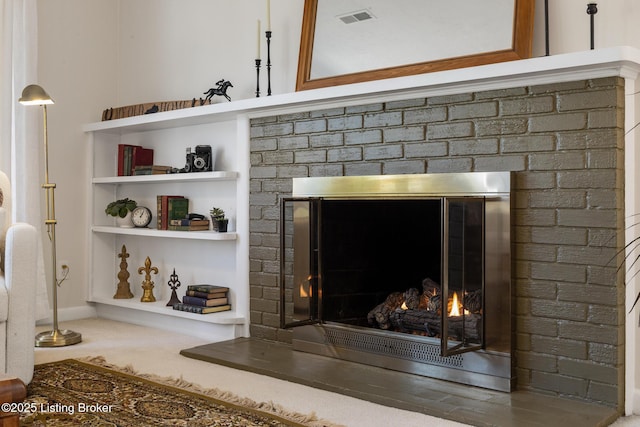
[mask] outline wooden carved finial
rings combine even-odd
[[[130,275],[127,269],[128,265],[126,260],[130,255],[126,251],[126,246],[122,245],[121,253],[117,255],[121,259],[120,266],[120,270],[117,276],[119,280],[116,293],[113,298],[116,299],[129,299],[134,297],[134,296],[130,289],[130,285],[128,281]]]
[[[156,300],[153,294],[154,283],[151,279],[151,272],[158,274],[158,267],[151,267],[151,261],[149,257],[146,257],[144,267],[140,267],[138,270],[138,274],[142,274],[145,273],[145,278],[142,284],[143,294],[141,298],[141,302],[155,302]]]

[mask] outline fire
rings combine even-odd
[[[461,314],[461,305],[459,302],[457,292],[454,292],[451,307],[449,314],[450,317],[456,316],[460,316]]]
[[[300,284],[299,291],[299,293],[300,297],[305,298],[309,298],[310,295],[309,294],[305,288],[304,284]],[[309,290],[310,292],[310,287]]]
[[[302,298],[310,298],[312,295],[312,287],[310,286],[310,282],[312,278],[312,276],[308,276],[306,281],[302,283],[300,283],[299,288],[299,296]]]
[[[408,310],[408,308],[405,302],[403,302],[400,308],[403,310]]]

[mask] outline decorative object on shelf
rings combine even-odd
[[[47,105],[54,104],[53,101],[43,88],[37,85],[28,85],[23,91],[19,102],[24,105],[41,105],[43,109],[44,149],[45,159],[44,163],[45,167],[44,175],[45,181],[42,186],[45,190],[46,194],[46,205],[47,217],[45,222],[51,243],[52,289],[53,311],[53,327],[51,331],[46,331],[38,334],[35,338],[35,347],[55,347],[71,345],[81,342],[82,338],[81,334],[70,330],[60,330],[58,326],[57,303],[57,287],[61,285],[65,278],[58,280],[57,275],[56,248],[56,233],[55,235],[57,221],[55,217],[55,193],[56,183],[49,183],[48,156]]]
[[[270,48],[272,32],[271,29],[271,19],[270,4],[270,0],[267,0],[267,29],[265,33],[266,37],[267,45],[267,62],[266,66],[267,68],[267,79],[268,83],[267,90],[267,96],[271,96],[271,63]]]
[[[271,96],[271,58],[270,54],[271,50],[270,47],[271,41],[272,31],[266,31],[265,34],[266,34],[267,44],[267,62],[266,66],[267,70],[267,80],[268,84],[267,89],[267,96]]]
[[[261,59],[255,59],[256,75],[256,97],[260,97],[259,77],[260,73],[260,69]]]
[[[144,114],[151,114],[159,112],[159,106],[156,104],[153,105],[153,106],[144,112]]]
[[[173,272],[170,276],[170,280],[168,282],[169,287],[173,290],[172,291],[171,297],[169,301],[166,305],[166,306],[170,306],[172,307],[173,305],[181,303],[177,295],[176,289],[181,285],[181,283],[178,279],[178,275],[176,273],[174,267]]]
[[[150,209],[146,207],[142,206],[136,206],[131,213],[133,225],[140,228],[146,228],[150,223],[152,219],[152,214]]]
[[[138,274],[145,274],[144,282],[143,280],[142,284],[143,294],[141,298],[141,302],[154,302],[157,300],[153,294],[154,283],[151,279],[151,272],[158,274],[159,271],[157,267],[152,267],[150,258],[147,255],[144,266],[138,269]]]
[[[133,228],[133,223],[131,219],[131,213],[137,206],[137,202],[128,198],[124,198],[109,203],[105,209],[105,213],[112,216],[116,217],[116,220],[119,226],[125,228]]]
[[[213,163],[214,161],[212,149],[210,145],[197,145],[192,153],[191,147],[186,147],[186,160],[185,167],[177,172],[183,173],[198,172],[209,172],[213,170]]]
[[[544,0],[544,11],[545,33],[545,56],[549,56],[550,52],[549,33],[549,19],[548,0]]]
[[[214,95],[224,96],[229,102],[232,99],[226,93],[229,87],[233,87],[230,81],[224,79],[220,79],[216,84],[217,88],[211,88],[207,91],[202,94],[206,94],[205,101],[210,103],[211,99]]]
[[[228,224],[228,220],[225,216],[225,213],[223,209],[215,207],[213,207],[210,211],[211,218],[212,222],[212,227],[213,231],[223,232],[227,232]]]
[[[256,97],[260,97],[260,90],[259,86],[260,78],[259,79],[261,59],[260,55],[261,35],[261,21],[257,19],[257,36],[256,57],[255,61],[256,73]]]
[[[594,21],[595,15],[598,11],[597,7],[597,3],[588,3],[586,12],[590,17],[590,49],[593,50],[595,46],[594,37],[595,30],[594,29]]]
[[[102,121],[106,121],[125,118],[134,116],[138,116],[155,112],[163,112],[182,109],[211,104],[211,101],[207,101],[201,98],[198,100],[194,98],[190,100],[174,101],[156,102],[139,104],[105,109],[102,114]]]
[[[130,289],[130,285],[128,281],[130,274],[127,269],[128,265],[126,259],[131,255],[126,252],[126,246],[122,245],[121,253],[117,255],[121,259],[120,264],[120,270],[117,276],[119,280],[116,293],[113,297],[115,299],[129,299],[134,297],[134,296]]]

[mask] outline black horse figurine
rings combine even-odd
[[[228,81],[223,79],[216,82],[217,88],[211,88],[206,92],[203,93],[206,95],[205,102],[211,100],[212,96],[217,95],[223,96],[229,101],[231,101],[230,95],[229,97],[226,92],[229,87],[233,87],[230,81]]]

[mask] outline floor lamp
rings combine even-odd
[[[57,305],[57,288],[64,279],[58,282],[57,273],[55,227],[57,222],[55,218],[55,199],[54,192],[56,184],[49,182],[48,159],[47,104],[55,104],[50,96],[45,92],[43,88],[37,85],[28,85],[23,91],[19,102],[24,105],[42,105],[44,114],[44,142],[45,164],[45,182],[42,186],[45,190],[46,200],[47,218],[45,222],[51,243],[53,303],[53,330],[40,333],[35,336],[35,347],[57,347],[70,345],[78,343],[82,340],[81,334],[70,330],[59,330],[58,326]]]

